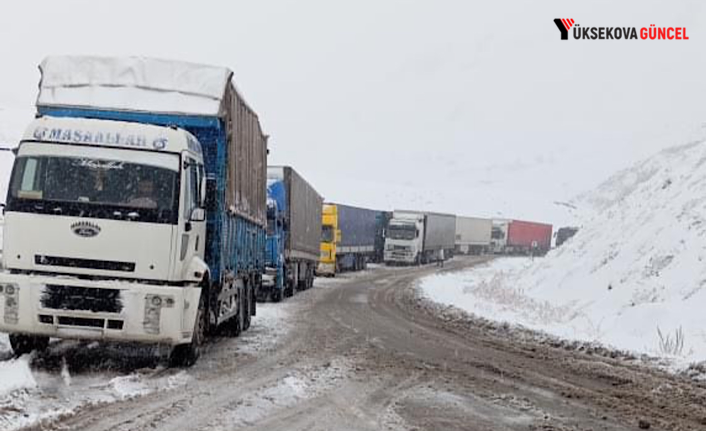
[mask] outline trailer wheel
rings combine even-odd
[[[34,336],[19,334],[10,334],[9,339],[13,352],[16,356],[20,356],[24,354],[30,353],[35,350],[42,351],[47,349],[49,341],[49,337]]]
[[[199,301],[199,303],[194,330],[191,343],[183,344],[175,346],[172,351],[170,357],[170,365],[176,367],[190,367],[195,364],[201,353],[201,348],[205,339],[207,322],[206,304],[203,293]]]
[[[282,290],[278,289],[273,289],[271,293],[271,300],[276,303],[281,301],[282,299]]]
[[[244,324],[244,305],[243,294],[240,294],[238,300],[238,311],[237,315],[232,317],[223,323],[223,329],[224,334],[230,337],[236,337],[240,336],[243,330]]]
[[[245,289],[244,302],[243,300],[244,305],[241,312],[244,312],[243,319],[243,331],[248,330],[251,324],[252,308],[252,284],[253,283],[249,282]]]

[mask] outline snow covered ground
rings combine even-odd
[[[0,335],[0,430],[9,431],[32,425],[37,425],[86,406],[115,402],[156,392],[182,387],[192,381],[194,373],[212,366],[211,362],[220,360],[219,355],[253,354],[271,349],[286,333],[286,320],[293,317],[292,308],[295,304],[290,303],[274,304],[258,304],[258,315],[254,318],[251,328],[237,339],[217,343],[214,348],[207,347],[207,351],[193,370],[167,369],[156,353],[149,348],[54,340],[47,353],[28,355],[12,359],[6,334]],[[314,390],[312,385],[296,374],[282,384],[291,386],[292,397],[304,397]],[[227,346],[234,344],[235,350]]]
[[[487,318],[511,322],[566,338],[601,343],[619,348],[671,359],[677,364],[706,361],[706,314],[702,311],[706,298],[706,144],[702,142],[671,148],[611,177],[593,192],[580,196],[579,201],[593,209],[583,215],[582,227],[578,234],[563,246],[536,260],[510,258],[497,260],[483,267],[462,273],[428,277],[421,283],[424,294],[436,301],[454,306]]]

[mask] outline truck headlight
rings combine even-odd
[[[0,285],[3,289],[5,297],[4,306],[4,322],[7,324],[18,324],[19,298],[19,286],[12,284],[6,284],[4,285]]]
[[[175,300],[172,296],[149,294],[145,296],[145,307],[143,325],[143,329],[150,334],[160,334],[160,328],[161,310],[164,308],[173,308],[175,305]]]
[[[143,329],[150,334],[159,334],[160,330],[161,308],[161,298],[157,295],[146,295],[145,300],[145,307],[143,325]]]

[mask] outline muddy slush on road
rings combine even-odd
[[[447,312],[419,297],[416,287],[416,279],[441,270],[434,266],[409,268],[379,268],[330,280],[317,280],[317,287],[275,306],[286,306],[291,330],[271,345],[261,344],[258,349],[237,350],[235,345],[258,335],[258,319],[254,319],[252,335],[245,334],[241,339],[216,339],[208,345],[200,363],[188,371],[189,377],[184,385],[117,402],[81,407],[71,414],[25,429],[104,430],[445,430],[706,430],[706,386],[684,377],[676,376],[613,355],[569,349],[469,317]],[[484,262],[485,258],[468,257],[451,260],[442,271],[456,271]]]

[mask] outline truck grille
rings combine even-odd
[[[116,271],[129,272],[134,272],[136,263],[130,262],[110,261],[62,257],[43,255],[35,255],[35,264],[40,265],[55,266],[70,267]]]
[[[63,310],[77,310],[98,312],[121,313],[123,306],[120,296],[120,290],[114,289],[93,288],[61,285],[46,285],[41,298],[41,303],[44,308]]]
[[[104,319],[86,318],[69,317],[65,316],[59,316],[58,321],[59,325],[73,326],[88,327],[99,328],[103,328],[105,323]]]

